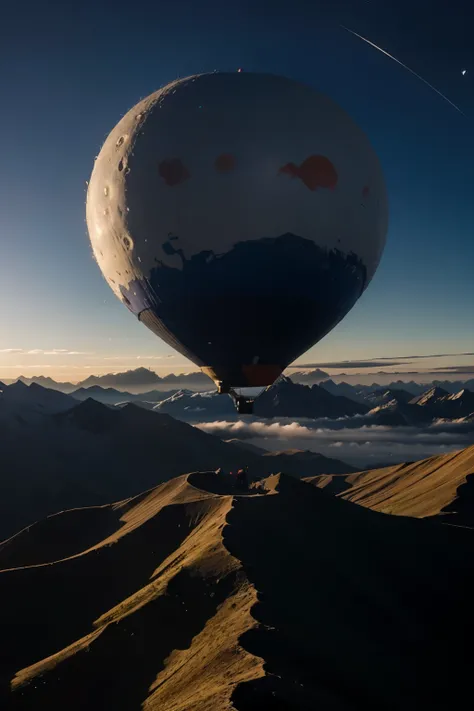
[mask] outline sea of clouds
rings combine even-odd
[[[276,418],[272,420],[258,420],[251,418],[195,423],[201,430],[224,439],[234,438],[246,441],[271,451],[290,449],[309,450],[342,460],[360,468],[407,461],[412,461],[464,448],[474,443],[474,423],[438,422],[422,427],[401,427],[371,426],[364,424],[364,416],[335,420],[321,419],[317,420],[285,418]]]

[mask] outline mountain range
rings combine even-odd
[[[310,386],[294,383],[288,378],[283,377],[257,399],[254,406],[254,416],[263,419],[276,418],[347,419],[346,426],[355,427],[375,425],[386,426],[416,426],[435,421],[440,418],[449,419],[468,417],[474,413],[474,393],[464,388],[452,394],[438,387],[432,388],[415,397],[407,390],[394,388],[374,390],[369,390],[365,393],[358,391],[356,399],[340,394],[334,394],[334,389],[327,390],[323,384]],[[236,416],[232,400],[215,392],[197,393],[187,390],[181,390],[157,403],[153,410],[167,413],[178,419],[190,422],[212,421],[218,419],[234,420]],[[342,392],[336,387],[335,392]]]
[[[70,393],[78,389],[99,386],[103,388],[115,388],[121,391],[129,391],[135,394],[139,394],[151,389],[162,391],[188,387],[198,390],[207,389],[212,385],[212,381],[202,372],[181,373],[177,375],[172,373],[162,377],[150,369],[142,367],[122,372],[101,375],[92,375],[76,384],[68,382],[58,382],[51,378],[41,375],[28,378],[20,375],[16,380],[20,380],[28,385],[34,383],[50,389],[59,390],[66,393]]]
[[[354,472],[355,468],[339,460],[305,450],[266,451],[242,440],[227,441],[206,433],[186,422],[212,420],[235,415],[231,399],[211,393],[178,392],[160,403],[122,403],[120,407],[102,404],[91,398],[79,402],[71,395],[19,381],[3,388],[0,394],[0,424],[2,428],[2,476],[0,480],[0,538],[9,535],[17,529],[57,510],[75,506],[103,505],[114,499],[134,495],[184,471],[218,469],[233,471],[246,464],[255,478],[283,471],[296,476],[335,475]],[[341,419],[344,427],[422,425],[428,422],[455,424],[469,432],[474,430],[474,394],[464,389],[453,395],[437,388],[408,400],[407,391],[387,390],[370,395],[368,401],[382,403],[372,408],[344,397],[332,395],[316,384],[310,387],[283,379],[263,395],[259,417],[309,417],[327,412]]]
[[[27,384],[34,382],[42,386],[68,393],[83,388],[98,386],[105,388],[112,388],[135,395],[150,391],[161,392],[183,389],[198,391],[206,391],[213,386],[211,380],[200,371],[175,375],[159,376],[150,369],[141,367],[130,371],[101,375],[92,375],[78,383],[58,382],[51,378],[41,375],[28,378],[21,376],[15,380],[21,380]],[[326,372],[319,370],[308,372],[292,371],[289,378],[296,383],[310,385],[316,383],[335,395],[342,395],[356,401],[363,401],[366,394],[373,391],[393,389],[409,391],[415,397],[431,387],[438,386],[453,394],[463,388],[474,390],[474,378],[456,381],[434,380],[430,383],[398,380],[385,384],[375,383],[362,385],[343,382],[331,380]]]
[[[256,489],[237,493],[229,477],[202,471],[179,476],[139,495],[107,505],[69,510],[48,517],[11,537],[0,547],[0,671],[0,707],[17,711],[102,708],[124,711],[141,708],[151,711],[221,711],[225,709],[284,711],[323,709],[467,709],[471,695],[474,579],[472,575],[474,540],[469,527],[444,525],[442,512],[465,486],[474,461],[472,450],[383,473],[364,472],[347,477],[349,488],[339,496],[331,495],[328,481],[324,489],[280,473],[261,481]],[[59,421],[90,420],[82,404],[74,414],[59,414]],[[103,426],[97,413],[122,416],[101,406],[94,411],[96,437]],[[140,411],[165,423],[167,417]]]
[[[467,418],[469,420],[474,414],[474,393],[464,388],[456,393],[452,394],[439,387],[433,387],[420,395],[407,400],[407,393],[403,390],[401,397],[393,390],[386,392],[381,400],[381,404],[374,408],[368,413],[367,418],[380,424],[394,426],[405,425],[416,426],[440,420],[450,421]]]
[[[272,473],[284,463],[288,473],[304,476],[320,473],[353,472],[355,468],[338,460],[311,453],[276,454],[252,450],[248,447],[225,442],[165,413],[149,411],[130,403],[120,408],[107,406],[91,399],[79,403],[70,395],[47,389],[35,384],[28,386],[20,381],[4,388],[0,396],[0,423],[2,430],[2,475],[0,479],[0,539],[46,515],[65,508],[105,504],[113,500],[134,495],[167,479],[187,471],[216,469],[221,467],[226,471],[234,471],[247,464],[253,477],[261,477]]]
[[[283,375],[255,401],[254,416],[261,419],[282,418],[306,418],[314,420],[344,420],[346,427],[357,428],[363,426],[419,426],[437,421],[462,421],[467,424],[474,418],[474,393],[465,387],[455,392],[450,392],[440,386],[434,386],[414,396],[407,388],[396,387],[371,389],[357,388],[343,383],[338,385],[328,381],[310,386],[295,383]],[[155,390],[137,394],[99,386],[81,387],[68,395],[39,385],[33,381],[30,392],[23,381],[19,380],[9,386],[4,385],[3,403],[13,399],[19,404],[22,394],[41,393],[42,407],[47,408],[50,401],[53,407],[72,407],[75,401],[83,401],[91,398],[104,404],[124,407],[131,402],[142,408],[168,414],[180,420],[191,423],[208,422],[221,419],[232,421],[237,418],[232,399],[228,396],[218,395],[216,391],[200,392],[184,389],[167,392]]]
[[[439,387],[453,394],[464,388],[474,390],[474,378],[466,380],[452,381],[446,381],[433,380],[431,383],[399,380],[384,384],[380,384],[374,381],[371,385],[353,384],[342,382],[335,382],[331,379],[320,382],[320,385],[334,394],[341,394],[354,399],[360,398],[364,399],[369,393],[391,390],[399,391],[402,390],[412,395],[412,397],[419,395],[434,387]]]
[[[37,421],[42,415],[58,413],[69,409],[77,403],[72,397],[59,391],[48,389],[34,383],[29,386],[20,381],[18,381],[8,386],[4,385],[0,393],[0,420],[4,429],[8,430],[33,419]],[[8,445],[8,440],[4,438],[4,445]]]
[[[209,377],[200,371],[177,375],[172,373],[165,376],[161,377],[151,370],[146,368],[139,368],[121,373],[109,374],[101,376],[92,375],[80,383],[79,387],[87,388],[92,386],[115,387],[118,389],[128,389],[138,393],[142,392],[151,386],[163,388],[171,388],[191,386],[198,388],[208,388],[213,384]]]
[[[311,385],[326,380],[330,377],[328,373],[318,368],[307,371],[292,370],[290,376],[293,381],[303,384],[307,384]]]
[[[254,405],[254,416],[262,418],[285,417],[313,418],[324,417],[332,418],[347,417],[367,413],[371,407],[363,403],[352,400],[344,396],[333,395],[321,386],[315,385],[309,386],[292,382],[289,378],[283,376],[257,398]],[[157,404],[155,410],[168,413],[177,418],[189,421],[199,421],[225,417],[235,419],[235,408],[230,397],[219,396],[216,392],[199,393],[183,390]]]
[[[133,393],[125,391],[121,391],[115,388],[96,385],[95,386],[83,387],[73,390],[70,394],[77,400],[81,401],[92,398],[104,404],[117,405],[121,405],[128,402],[146,402],[155,404],[174,395],[179,390],[156,390],[146,391],[142,393]]]
[[[364,414],[369,410],[368,405],[350,399],[343,395],[333,395],[320,385],[315,384],[308,386],[292,382],[289,378],[283,377],[267,390],[255,401],[254,414],[260,417],[302,417],[317,418],[324,417],[331,418],[348,417]]]

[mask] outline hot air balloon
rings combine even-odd
[[[212,377],[220,393],[233,393],[240,411],[251,411],[251,400],[243,389],[268,387],[291,362],[320,340],[348,313],[370,282],[384,249],[388,215],[386,192],[380,164],[365,134],[335,102],[307,86],[280,76],[237,72],[201,74],[173,82],[139,102],[119,121],[106,140],[96,160],[87,192],[87,223],[95,259],[113,292],[144,325]]]

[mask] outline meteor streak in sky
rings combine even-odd
[[[391,59],[407,70],[440,96],[455,109],[464,116],[465,115],[460,108],[456,105],[440,91],[421,76],[394,56],[364,37],[345,26],[341,25],[342,28],[346,31],[365,42]]]

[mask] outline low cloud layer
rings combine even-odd
[[[344,369],[361,368],[390,367],[410,364],[415,360],[474,356],[474,352],[465,352],[463,353],[448,353],[421,355],[412,355],[402,356],[382,357],[370,359],[337,361],[317,363],[295,364],[287,366],[292,369],[325,368]],[[452,366],[452,368],[457,368],[462,369],[462,366]],[[451,369],[448,365],[445,369]]]
[[[331,369],[350,368],[369,368],[382,367],[397,366],[405,364],[410,364],[411,360],[395,360],[381,359],[379,360],[364,360],[342,361],[303,364],[291,365],[287,367],[290,369],[327,368]]]
[[[359,417],[356,429],[356,418],[347,418],[339,420],[299,420],[281,419],[270,421],[248,421],[244,420],[228,421],[218,421],[195,425],[206,432],[227,439],[235,438],[247,441],[272,451],[291,449],[309,450],[342,460],[365,469],[373,465],[395,463],[420,459],[437,454],[442,454],[474,444],[474,424],[436,423],[424,428],[369,426],[363,424],[363,418]]]
[[[115,356],[105,357],[104,360],[109,361],[127,361],[127,358],[129,361],[138,360],[165,360],[174,359],[176,356],[173,354],[168,354],[166,355],[148,355],[126,356]]]
[[[5,349],[0,349],[0,353],[9,354],[19,354],[31,356],[43,355],[64,356],[89,355],[94,355],[90,352],[80,351],[59,348],[44,350],[46,349],[33,349],[11,348],[7,348]]]

